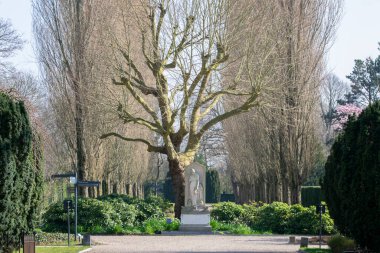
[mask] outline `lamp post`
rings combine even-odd
[[[77,185],[77,174],[76,172],[74,173],[56,174],[52,175],[51,177],[52,179],[59,178],[74,178],[73,182],[75,187],[75,206],[74,213],[75,219],[74,217],[75,222],[74,226],[75,232],[75,242],[77,239],[77,203],[78,196]]]
[[[58,174],[56,174],[52,175],[52,179],[57,178],[70,178],[70,180],[74,185],[75,189],[75,209],[74,207],[75,213],[74,225],[75,227],[75,241],[77,240],[78,230],[77,232],[78,215],[78,211],[77,207],[78,201],[78,187],[99,187],[100,183],[99,181],[79,181],[77,176],[77,172],[74,173]],[[71,180],[71,177],[72,178],[74,179]]]

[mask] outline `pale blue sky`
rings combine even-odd
[[[344,15],[338,28],[335,42],[330,51],[328,59],[328,65],[329,69],[343,79],[351,72],[354,63],[354,59],[364,59],[370,56],[375,57],[379,54],[377,42],[380,42],[380,0],[345,0]],[[7,19],[11,21],[15,29],[19,31],[27,42],[23,50],[16,55],[12,60],[18,69],[38,73],[37,62],[32,48],[33,40],[32,33],[31,0],[0,0],[0,17]]]

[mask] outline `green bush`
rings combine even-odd
[[[172,210],[173,206],[174,205],[170,202],[162,198],[157,196],[149,195],[144,201],[149,204],[156,206],[157,206],[164,212],[169,212]]]
[[[108,202],[109,203],[110,203],[115,212],[120,216],[120,219],[123,225],[122,227],[126,227],[133,226],[135,222],[137,214],[138,213],[135,207],[135,206],[128,204],[123,201],[116,199]]]
[[[342,253],[347,250],[355,250],[356,246],[354,241],[345,237],[340,235],[335,235],[337,236],[333,236],[327,243],[333,253]]]
[[[363,248],[368,247],[368,249],[376,251],[380,249],[380,218],[379,220],[380,209],[380,105],[379,101],[367,107],[356,119],[351,117],[346,125],[343,132],[335,141],[325,166],[325,175],[323,185],[328,205],[332,216],[338,228],[341,233],[353,238]]]
[[[254,202],[250,204],[243,204],[244,211],[242,214],[242,222],[250,227],[254,227],[255,226],[259,211],[259,207],[264,205],[264,203],[260,202]]]
[[[232,202],[224,202],[213,205],[213,208],[211,212],[211,216],[216,220],[220,222],[229,223],[241,223],[243,218],[244,213],[244,209],[242,205],[239,205]]]
[[[234,234],[245,235],[254,234],[258,232],[254,231],[248,226],[244,224],[234,223],[228,223],[220,222],[216,220],[212,219],[210,223],[211,226],[213,231],[226,232]]]
[[[143,199],[139,199],[135,198],[131,203],[131,205],[134,205],[138,211],[137,213],[136,220],[141,223],[150,218],[163,218],[165,215],[164,211],[161,209],[159,205],[157,205],[150,203],[145,202]]]
[[[291,214],[289,205],[285,203],[279,202],[274,202],[271,204],[265,204],[258,208],[258,213],[253,226],[256,229],[266,231],[272,231],[273,233],[277,233],[281,234],[285,233],[288,229],[288,224],[287,224]]]
[[[165,211],[173,205],[169,201],[164,200],[160,197],[150,196],[146,199],[135,198],[127,195],[123,195],[111,194],[112,195],[107,195],[99,197],[98,200],[105,201],[112,203],[118,203],[123,202],[129,205],[134,206],[137,211],[135,218],[136,218],[136,221],[141,223],[147,219],[153,217],[159,218],[165,216]]]
[[[157,232],[158,231],[172,231],[177,230],[179,229],[180,221],[177,219],[172,219],[172,221],[171,223],[167,223],[167,220],[164,218],[151,218],[143,222],[143,224],[144,232],[148,234],[153,234]]]
[[[224,203],[215,204],[211,213],[212,218],[218,229],[231,231],[230,227],[242,225],[247,226],[253,231],[271,232],[281,234],[285,233],[296,234],[319,234],[320,221],[319,216],[315,212],[315,206],[305,207],[299,204],[290,206],[288,204],[279,202],[274,202],[271,204],[255,203],[239,205],[229,202],[222,202]],[[334,223],[327,210],[325,214],[322,215],[323,229],[323,234],[331,234],[335,232]]]
[[[135,223],[135,218],[137,215],[137,211],[133,205],[129,205],[118,200],[106,201],[100,201],[96,199],[78,199],[78,228],[78,232],[90,232],[95,234],[106,233],[112,233],[119,228],[131,226]],[[43,230],[47,232],[67,232],[67,212],[63,210],[63,205],[60,201],[59,203],[52,204],[43,216],[44,221]],[[74,218],[74,214],[72,210],[69,215],[72,222]]]
[[[159,197],[148,197],[146,200],[130,197],[126,195],[113,195],[103,196],[97,199],[78,199],[78,232],[89,232],[93,234],[121,234],[140,233],[145,231],[144,225],[146,220],[165,220],[165,211],[171,208],[172,204]],[[43,230],[47,232],[67,232],[67,213],[63,208],[63,203],[59,202],[50,206],[43,216]],[[70,220],[73,222],[74,218],[74,212],[70,211]],[[176,226],[176,220],[171,226]],[[72,233],[74,230],[74,226],[71,226]]]
[[[288,220],[287,225],[287,229],[286,233],[295,234],[318,234],[320,229],[320,218],[319,214],[316,214],[316,206],[304,207],[298,204],[290,206],[290,211],[291,213]],[[335,232],[334,225],[333,221],[329,215],[328,210],[326,210],[326,213],[322,215],[322,234],[331,234]]]

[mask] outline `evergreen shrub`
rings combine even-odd
[[[10,252],[18,246],[22,232],[31,233],[38,222],[38,218],[40,211],[40,203],[42,196],[43,189],[42,160],[42,152],[39,141],[38,135],[34,133],[30,124],[28,114],[23,102],[19,101],[0,91],[0,234],[0,252]]]
[[[332,148],[325,166],[325,175],[323,183],[323,188],[325,192],[326,200],[339,231],[343,234],[354,239],[361,247],[376,251],[380,250],[380,221],[379,217],[380,211],[380,102],[376,102],[365,109],[357,118],[351,117],[348,121],[342,133],[337,138]]]
[[[219,173],[215,170],[207,170],[206,175],[206,203],[217,203],[220,201],[221,191],[220,184]]]

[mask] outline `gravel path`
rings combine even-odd
[[[162,235],[158,236],[92,236],[92,241],[97,243],[89,253],[110,253],[133,252],[145,253],[148,252],[200,252],[204,253],[209,252],[232,252],[241,253],[245,252],[266,253],[274,252],[279,253],[291,252],[295,253],[299,249],[299,245],[288,245],[288,236],[241,236],[219,235],[179,235],[171,236]]]

